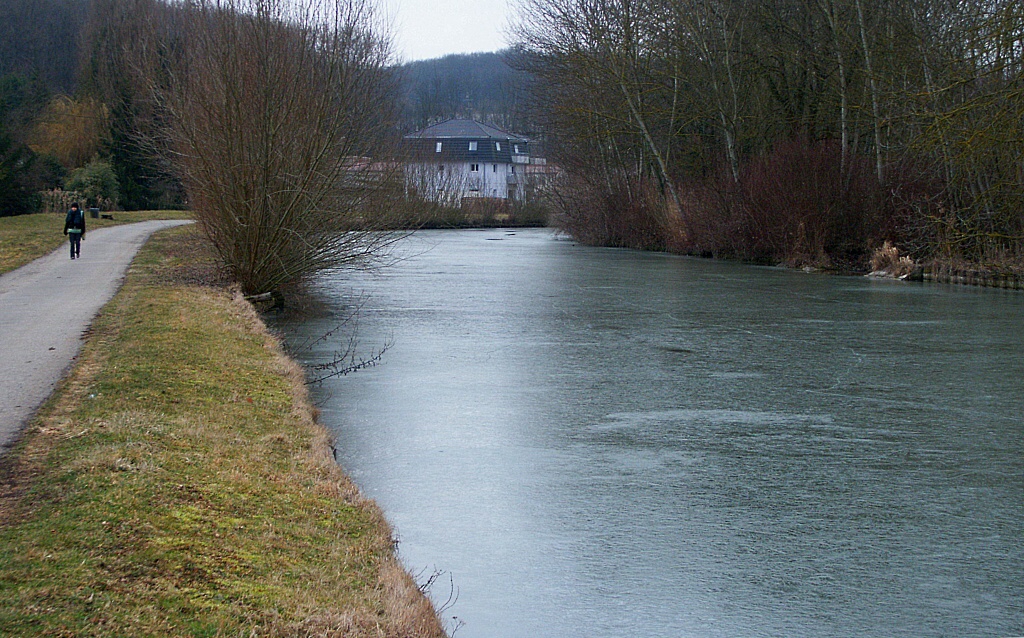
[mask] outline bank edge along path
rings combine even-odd
[[[82,243],[81,258],[71,261],[67,242],[52,253],[0,277],[0,455],[5,454],[27,422],[53,391],[80,351],[84,334],[99,311],[116,293],[134,256],[153,232],[191,222],[184,220],[163,220],[128,224],[89,231]],[[54,232],[59,233],[62,229],[55,225]]]

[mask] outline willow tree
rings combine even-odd
[[[109,130],[110,112],[105,105],[92,98],[77,100],[62,95],[53,99],[35,123],[34,128],[30,135],[30,145],[36,153],[52,155],[66,168],[73,169],[85,166],[99,151]]]
[[[299,282],[324,269],[353,264],[382,255],[398,236],[386,230],[396,226],[391,202],[399,170],[393,158],[392,105],[396,104],[389,42],[371,5],[363,0],[191,0],[180,9],[179,24],[165,31],[146,71],[167,124],[165,146],[199,222],[243,289],[250,294],[274,291]]]

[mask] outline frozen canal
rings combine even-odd
[[[326,423],[338,434],[340,462],[394,524],[404,563],[422,578],[443,569],[432,590],[438,604],[446,602],[453,582],[459,599],[443,613],[460,638],[831,636],[1004,637],[1024,635],[1024,293],[835,277],[646,253],[581,247],[542,230],[424,232],[402,245],[407,258],[377,274],[345,273],[319,284],[328,309],[300,323],[279,323],[293,344],[331,329],[358,299],[361,353],[390,340],[383,365],[326,383],[315,391]],[[309,363],[325,359],[341,340],[293,353]]]

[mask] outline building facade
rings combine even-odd
[[[486,198],[522,201],[526,194],[527,167],[531,162],[529,140],[473,120],[453,119],[426,128],[403,138],[407,151],[406,178],[407,189],[426,199],[453,206],[461,206],[465,198]]]

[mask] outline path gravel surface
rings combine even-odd
[[[119,289],[131,260],[149,236],[158,230],[191,222],[182,219],[135,223],[89,231],[82,246],[80,259],[71,260],[67,243],[49,255],[0,277],[0,455],[7,451],[25,425],[67,372],[80,351],[84,334],[98,312]]]

